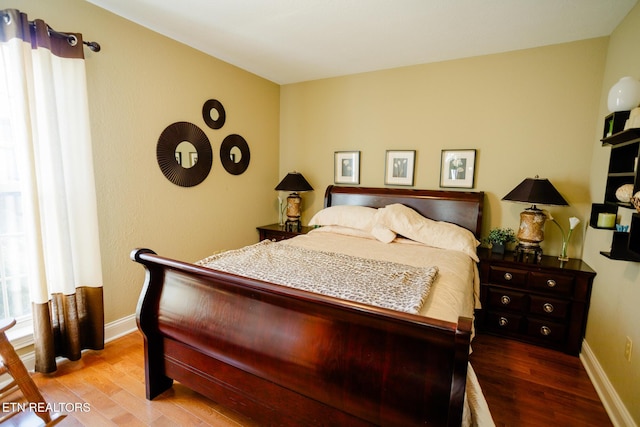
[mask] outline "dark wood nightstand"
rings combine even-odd
[[[572,355],[579,355],[585,330],[593,281],[596,274],[587,264],[576,258],[562,263],[554,256],[543,256],[539,263],[515,261],[513,252],[503,255],[493,254],[486,248],[479,249],[482,310],[478,314],[477,319],[480,332],[491,333],[559,350]]]
[[[294,237],[298,235],[305,234],[314,229],[312,228],[314,227],[302,226],[300,231],[295,232],[289,231],[285,229],[284,225],[274,224],[257,227],[259,234],[259,240],[261,241],[267,239],[277,241],[288,239]]]

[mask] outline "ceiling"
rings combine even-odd
[[[371,71],[523,49],[610,35],[638,0],[221,0],[86,0],[96,5],[134,22],[276,83],[285,84]]]

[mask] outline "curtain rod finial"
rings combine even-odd
[[[95,52],[99,52],[101,50],[101,46],[96,42],[82,42],[86,45],[93,51]]]

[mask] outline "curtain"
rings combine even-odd
[[[56,370],[56,356],[79,360],[82,349],[102,349],[104,345],[104,318],[101,262],[94,177],[82,35],[57,33],[41,20],[29,21],[27,15],[15,9],[0,10],[0,84],[4,84],[8,100],[10,116],[8,128],[21,192],[22,214],[27,237],[28,279],[33,318],[36,367],[37,372],[52,372]]]

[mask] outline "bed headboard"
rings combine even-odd
[[[476,238],[480,239],[484,196],[484,192],[472,192],[428,190],[397,188],[378,188],[337,186],[331,185],[326,188],[324,206],[326,207],[338,205],[357,205],[378,208],[391,204],[400,203],[412,208],[422,215],[433,220],[450,222],[461,226],[473,232]]]

